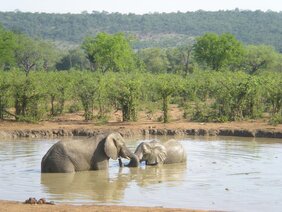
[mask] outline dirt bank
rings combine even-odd
[[[0,211],[15,212],[36,212],[48,212],[52,211],[57,212],[74,211],[78,212],[82,211],[101,212],[133,212],[131,211],[140,212],[148,212],[152,211],[157,212],[191,212],[205,212],[202,210],[180,209],[172,208],[146,207],[140,207],[118,206],[109,206],[87,205],[78,206],[70,205],[36,205],[24,204],[20,202],[12,201],[0,201]]]
[[[20,137],[39,138],[45,137],[48,138],[66,136],[90,136],[108,131],[120,131],[124,136],[137,135],[184,135],[218,136],[230,136],[253,137],[282,138],[282,125],[272,126],[261,120],[257,121],[232,122],[224,123],[200,123],[180,121],[166,124],[156,122],[142,121],[129,123],[117,122],[110,122],[102,125],[92,122],[87,122],[80,120],[57,120],[55,121],[46,121],[35,124],[14,122],[15,121],[0,121],[0,137],[5,138],[16,138]]]

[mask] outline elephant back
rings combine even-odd
[[[166,149],[167,153],[167,157],[165,161],[164,162],[165,164],[178,163],[186,163],[187,159],[187,155],[185,150],[181,143],[180,142],[173,139],[170,140],[164,143],[164,145]]]

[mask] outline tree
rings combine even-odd
[[[136,73],[128,74],[124,73],[120,73],[110,77],[112,78],[111,85],[110,84],[111,88],[112,91],[110,96],[113,101],[115,101],[115,105],[117,109],[121,109],[123,121],[136,121],[137,119],[137,112],[138,100],[140,99],[141,83],[142,76],[140,74]]]
[[[85,54],[81,48],[77,48],[75,49],[69,50],[67,54],[62,57],[60,61],[56,64],[56,68],[59,70],[68,70],[72,69],[81,70],[90,69],[90,65],[88,60],[87,59]]]
[[[94,100],[97,94],[97,84],[96,79],[95,79],[93,74],[88,72],[84,72],[86,73],[80,73],[77,80],[75,84],[75,91],[77,95],[80,99],[84,110],[84,114],[85,120],[92,120],[94,116],[93,114],[94,106]]]
[[[266,69],[268,67],[274,62],[276,57],[278,54],[273,48],[273,47],[265,45],[260,45],[256,46],[254,45],[250,45],[246,47],[246,51],[243,63],[243,66],[247,73],[253,74],[258,72],[258,71],[262,69]]]
[[[154,76],[151,80],[151,85],[158,94],[159,96],[162,100],[163,122],[165,123],[169,122],[168,109],[170,101],[172,95],[181,90],[183,85],[182,77],[178,75],[172,74],[162,74]]]
[[[270,112],[272,115],[279,114],[279,112],[282,116],[282,88],[281,90],[282,84],[282,74],[280,73],[271,72],[260,75],[264,82],[264,94],[263,96],[270,105]]]
[[[11,96],[11,85],[8,80],[9,78],[5,72],[1,71],[0,72],[0,119],[4,119],[4,114],[7,113],[7,109],[9,105],[9,103]]]
[[[71,80],[71,73],[60,71],[62,72],[55,72],[51,71],[47,73],[44,73],[44,82],[42,83],[44,86],[44,90],[48,99],[50,99],[50,107],[51,105],[50,111],[50,115],[53,116],[63,113],[65,104],[65,100],[66,100],[69,93],[69,86],[70,88],[72,83]]]
[[[143,63],[145,64],[146,70],[147,70],[153,73],[166,73],[168,68],[169,63],[166,53],[164,49],[156,48],[147,48],[149,49],[144,49],[139,51],[138,54],[138,56]]]
[[[12,64],[14,61],[14,56],[15,40],[15,36],[12,32],[6,31],[0,26],[0,68],[4,66],[2,65],[8,64]]]
[[[41,66],[37,68],[43,68],[43,70],[47,71],[52,69],[56,67],[55,66],[57,62],[59,57],[59,53],[55,47],[52,43],[43,41],[39,41],[38,44],[38,50],[40,51],[42,62]]]
[[[168,62],[167,69],[167,73],[177,73],[181,74],[182,72],[182,56],[180,50],[179,52],[179,48],[171,48],[166,50],[166,55]]]
[[[16,61],[19,67],[22,67],[26,74],[26,76],[28,76],[30,71],[37,65],[40,66],[41,63],[42,65],[42,58],[38,43],[27,37],[23,35],[17,35],[17,46],[15,50],[15,55]]]
[[[185,45],[181,47],[179,47],[179,49],[181,57],[181,61],[183,72],[186,74],[184,75],[188,75],[188,74],[193,72],[193,69],[191,65],[192,64],[191,62],[191,58],[193,49],[193,45]]]
[[[33,40],[25,35],[20,34],[16,36],[16,47],[14,52],[16,61],[18,65],[18,66],[24,70],[26,74],[26,76],[28,76],[30,71],[33,70],[49,70],[54,67],[57,60],[58,56],[56,49],[54,48],[52,44],[45,42],[37,40]]]
[[[113,78],[105,74],[98,74],[96,75],[97,81],[97,99],[99,111],[98,112],[98,119],[100,119],[102,120],[106,118],[106,112],[109,107],[111,101],[109,97],[111,92],[112,92],[112,87],[108,85],[112,82],[110,78]]]
[[[136,64],[135,57],[133,50],[124,34],[119,33],[112,35],[105,33],[100,33],[95,37],[86,37],[82,45],[82,46],[88,58],[92,65],[92,70],[101,70],[103,73],[111,70],[115,72],[122,71],[130,71],[135,68]]]
[[[206,34],[196,39],[196,43],[194,45],[194,51],[196,60],[200,63],[203,63],[210,67],[213,70],[218,70],[225,66],[230,66],[238,64],[241,59],[243,52],[243,47],[241,43],[231,34],[227,33],[220,35],[213,33],[206,33]]]
[[[13,101],[14,101],[15,115],[16,120],[21,120],[30,121],[39,120],[42,115],[40,109],[40,100],[42,100],[44,96],[44,93],[42,89],[42,78],[38,77],[41,75],[32,74],[25,76],[23,72],[13,71],[11,74],[12,91]]]
[[[191,65],[192,64],[191,61],[193,46],[191,45],[184,45],[182,46],[177,48],[167,49],[166,54],[167,54],[167,58],[169,62],[168,71],[168,73],[181,73],[185,75],[189,75],[188,74],[193,72],[193,69]]]

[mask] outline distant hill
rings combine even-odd
[[[272,45],[282,53],[282,13],[273,12],[251,11],[241,11],[237,10],[227,11],[210,12],[202,11],[182,13],[156,13],[141,15],[99,12],[75,14],[58,14],[36,13],[10,12],[0,12],[0,23],[8,29],[15,31],[22,32],[30,36],[49,40],[53,41],[62,46],[68,46],[80,44],[85,36],[93,36],[102,31],[110,33],[123,32],[134,35],[141,40],[135,43],[135,48],[140,48],[157,46],[162,47],[169,47],[183,44],[189,42],[193,37],[202,35],[206,32],[213,32],[220,33],[229,32],[235,35],[237,39],[248,44],[265,44]]]

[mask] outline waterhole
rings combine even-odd
[[[143,164],[138,168],[119,168],[118,161],[110,160],[110,168],[106,171],[89,171],[71,174],[40,174],[40,167],[41,159],[47,151],[57,140],[0,140],[0,199],[23,201],[30,197],[44,197],[48,200],[56,203],[83,204],[99,204],[141,206],[155,206],[235,211],[282,211],[282,139],[261,139],[226,137],[196,138],[179,138],[188,154],[187,164],[165,165],[161,167],[147,167]],[[143,139],[128,139],[127,145],[133,151]],[[156,138],[162,140],[166,140],[169,138]]]

